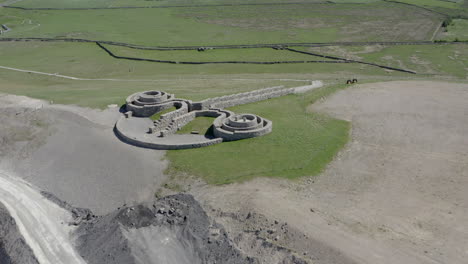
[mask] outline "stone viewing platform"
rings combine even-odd
[[[308,86],[292,88],[285,88],[281,86],[262,89],[249,92],[207,99],[199,102],[177,98],[173,94],[169,94],[162,91],[146,91],[133,94],[126,99],[125,112],[119,119],[115,126],[115,132],[122,141],[140,147],[156,149],[183,149],[203,147],[227,141],[239,140],[266,135],[272,131],[273,125],[272,121],[253,114],[236,114],[223,108],[265,100],[286,95],[304,92],[323,86],[321,82],[317,81]],[[176,134],[176,132],[196,118],[201,116],[214,117],[212,135],[184,134]],[[149,118],[153,115],[172,108],[176,110],[161,115],[159,119],[154,121]]]

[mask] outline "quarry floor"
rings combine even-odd
[[[251,254],[266,254],[262,252],[251,253],[245,238],[236,236],[247,229],[255,231],[269,230],[271,221],[286,223],[291,231],[286,234],[273,229],[264,237],[308,257],[315,263],[462,263],[468,258],[468,168],[468,84],[415,81],[391,82],[355,85],[309,107],[308,111],[317,111],[350,121],[352,125],[351,140],[322,174],[316,177],[304,177],[295,181],[261,178],[242,183],[219,186],[211,186],[198,182],[192,183],[189,191],[204,207],[207,212],[225,227],[239,247]],[[161,185],[166,182],[164,152],[138,148],[120,142],[113,134],[112,127],[119,114],[115,107],[102,111],[71,106],[51,105],[39,100],[9,95],[0,95],[1,114],[0,119],[0,169],[24,179],[40,189],[50,192],[75,206],[89,208],[98,214],[110,212],[125,203],[130,204],[150,200]]]
[[[353,86],[309,107],[308,111],[320,111],[352,122],[351,140],[322,174],[316,177],[307,177],[295,182],[283,180],[259,178],[242,184],[233,184],[220,187],[200,186],[192,190],[198,200],[204,202],[205,206],[214,208],[219,220],[234,233],[242,223],[217,212],[257,212],[271,219],[288,223],[289,228],[302,232],[305,236],[279,238],[279,243],[286,244],[304,254],[313,254],[312,260],[318,263],[464,263],[468,256],[468,162],[468,85],[455,83],[400,81],[366,84]]]
[[[75,206],[88,208],[97,214],[105,214],[124,204],[136,203],[152,199],[158,187],[165,179],[163,171],[166,167],[164,152],[134,147],[123,143],[114,135],[113,127],[120,114],[117,108],[110,108],[103,111],[72,106],[50,105],[43,101],[19,96],[5,95],[0,97],[1,110],[0,123],[2,128],[0,132],[0,165],[3,170],[19,176],[41,189],[52,193]]]

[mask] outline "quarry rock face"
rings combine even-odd
[[[72,235],[75,247],[79,255],[89,264],[149,264],[153,263],[176,264],[212,264],[216,263],[239,264],[251,264],[264,263],[259,256],[252,256],[240,248],[231,238],[222,225],[215,222],[192,196],[187,194],[178,194],[167,196],[157,200],[132,206],[124,206],[108,214],[101,216],[96,216],[88,209],[74,207],[66,202],[61,200],[51,193],[41,192],[44,197],[72,213],[73,219],[65,224],[77,226]],[[6,208],[0,202],[0,264],[39,264],[32,250],[26,243],[13,219]],[[304,264],[308,262],[297,256],[292,252],[257,237],[251,241],[253,247],[260,252],[266,252],[270,250],[282,252],[282,256],[277,263],[287,263]]]
[[[118,263],[154,263],[259,263],[254,259],[246,256],[236,249],[222,226],[212,222],[198,203],[191,195],[178,194],[165,197],[153,203],[142,204],[132,207],[124,207],[104,216],[94,218],[88,221],[83,220],[76,232],[77,249],[89,264]]]

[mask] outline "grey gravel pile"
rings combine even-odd
[[[89,220],[83,220],[76,232],[77,238],[77,248],[80,253],[89,264],[97,264],[124,263],[128,264],[141,263],[133,254],[131,242],[124,236],[127,230],[151,227],[164,227],[176,233],[182,245],[192,248],[194,252],[191,263],[259,263],[255,259],[247,257],[234,247],[222,226],[211,221],[199,204],[191,195],[179,194],[162,198],[152,203],[143,204],[133,207],[124,207],[101,217],[95,217]]]

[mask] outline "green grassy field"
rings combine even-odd
[[[311,60],[330,61],[330,59],[316,57],[284,50],[275,50],[271,48],[263,48],[223,49],[208,50],[201,52],[194,50],[161,51],[147,50],[140,50],[123,47],[111,46],[107,45],[107,48],[112,51],[116,55],[121,56],[143,58],[162,60],[182,61],[186,61],[190,62],[197,61],[211,62],[216,61],[257,61],[261,62],[278,61],[302,61]]]
[[[9,9],[0,9],[0,20],[13,30],[2,37],[20,37],[83,38],[124,42],[139,44],[176,46],[193,45],[242,44],[298,42],[365,41],[425,40],[429,38],[444,17],[416,8],[390,3],[377,2],[363,5],[353,4],[303,4],[280,6],[235,6],[227,8],[223,7],[200,7],[157,9],[80,10],[70,11],[28,11]],[[418,27],[417,31],[411,30]]]
[[[230,4],[269,3],[288,3],[288,0],[254,0],[256,1],[248,0],[96,0],[63,1],[61,0],[25,0],[14,4],[14,6],[29,7],[29,8],[42,7],[74,8],[101,7],[137,6],[163,6],[186,5],[207,5]],[[342,3],[368,3],[382,1],[380,0],[335,0],[327,2]],[[296,0],[293,2],[314,3],[326,2],[322,0]]]
[[[189,123],[176,133],[181,134],[188,134],[192,132],[193,131],[197,131],[202,135],[212,135],[212,126],[213,120],[216,118],[208,117],[199,117]]]
[[[220,75],[239,75],[255,75],[255,79],[262,79],[264,75],[271,75],[266,78],[281,78],[294,79],[297,74],[303,79],[305,75],[318,74],[328,74],[332,72],[339,72],[344,75],[358,75],[362,74],[375,75],[390,75],[396,77],[404,77],[408,74],[396,73],[387,73],[383,70],[375,67],[353,64],[317,64],[313,63],[307,64],[263,65],[241,65],[231,64],[209,65],[179,65],[122,60],[114,59],[101,50],[93,43],[78,44],[64,43],[21,43],[0,43],[0,55],[2,59],[0,66],[6,66],[52,73],[57,73],[85,78],[168,79],[180,79],[188,75],[207,76],[203,78]],[[210,56],[211,50],[206,53],[193,51],[196,56]],[[282,52],[270,49],[271,54],[278,54]],[[304,56],[300,58],[320,59],[313,56]],[[233,58],[232,53],[229,57],[219,57],[219,59],[226,59]],[[190,93],[188,88],[184,86],[184,94]],[[287,53],[294,57],[296,53]],[[198,92],[195,96],[201,96]],[[216,89],[223,89],[222,86]],[[226,52],[222,50],[216,52]]]
[[[419,74],[438,76],[451,76],[455,78],[459,78],[464,79],[468,78],[468,69],[466,66],[468,63],[468,44],[459,44],[457,45],[427,45],[395,46],[375,46],[353,47],[337,47],[305,48],[297,48],[304,50],[331,55],[340,55],[346,58],[373,62],[382,65],[406,69],[415,71]]]
[[[161,116],[162,115],[176,110],[176,108],[175,107],[171,107],[171,108],[164,110],[151,116],[150,115],[150,119],[155,120],[159,120]]]
[[[138,91],[149,90],[160,90],[176,94],[179,97],[195,100],[199,100],[211,97],[224,95],[280,85],[291,87],[299,85],[304,85],[307,81],[284,81],[272,79],[276,76],[265,76],[265,79],[259,79],[254,76],[244,75],[214,75],[209,78],[202,78],[197,75],[187,75],[180,79],[175,78],[163,79],[156,78],[152,81],[77,81],[17,72],[0,69],[0,93],[6,93],[27,96],[46,100],[61,104],[73,104],[86,107],[99,108],[105,108],[111,104],[123,104],[127,96]]]
[[[91,107],[104,107],[110,104],[121,104],[128,95],[137,91],[153,89],[162,90],[193,100],[199,100],[210,97],[280,85],[293,86],[304,85],[306,81],[300,82],[294,80],[312,80],[318,78],[334,82],[343,82],[347,79],[358,76],[362,79],[384,79],[423,78],[422,76],[411,76],[407,74],[387,71],[374,67],[356,64],[305,64],[271,65],[178,65],[120,60],[116,60],[96,48],[94,44],[40,43],[0,43],[1,66],[5,66],[51,73],[56,73],[85,78],[113,78],[132,81],[101,81],[97,80],[77,81],[17,72],[0,69],[0,92],[19,94],[50,100],[57,103],[74,104]],[[466,66],[468,58],[466,44],[458,45],[423,46],[398,46],[384,47],[378,46],[313,48],[312,51],[355,59],[377,62],[385,65],[410,69],[426,75],[424,78],[434,77],[466,79],[468,74]],[[198,56],[199,52],[193,52]]]
[[[429,7],[437,7],[450,8],[457,9],[463,6],[461,6],[462,1],[453,1],[433,0],[397,0],[400,2]]]
[[[449,41],[468,41],[468,19],[455,19],[451,21],[451,22],[447,27],[447,32],[443,33],[441,39]]]
[[[282,177],[292,179],[302,176],[318,175],[333,158],[338,150],[342,148],[348,139],[349,123],[322,115],[314,113],[307,113],[306,108],[309,104],[345,86],[337,85],[328,87],[303,95],[292,95],[267,101],[237,107],[230,109],[236,112],[248,112],[257,114],[273,121],[273,132],[263,137],[225,143],[204,148],[175,151],[169,151],[167,155],[171,162],[168,171],[173,174],[194,174],[202,178],[211,184],[223,184],[250,179],[257,176],[276,177]]]
[[[280,6],[260,6],[253,9],[247,6],[238,6],[227,9],[222,7],[176,9],[176,15],[185,18],[191,18],[203,23],[247,30],[261,30],[269,33],[287,31],[288,35],[284,42],[295,42],[299,40],[307,42],[354,41],[374,41],[419,40],[428,39],[443,17],[418,8],[392,3],[376,2],[363,5],[353,4],[311,4]],[[418,31],[411,30],[418,26]]]
[[[40,7],[75,8],[100,7],[110,7],[133,6],[157,6],[180,5],[206,5],[227,4],[247,4],[253,2],[250,0],[151,0],[88,0],[73,1],[51,0],[24,0],[12,5],[16,6],[27,7],[31,8]],[[424,6],[433,7],[458,8],[467,4],[462,0],[398,0],[401,2]],[[331,1],[315,0],[297,0],[293,2],[314,3],[326,2],[341,3],[364,3],[381,2],[381,0],[335,0]],[[287,3],[290,1],[284,0],[256,0],[255,3]]]

